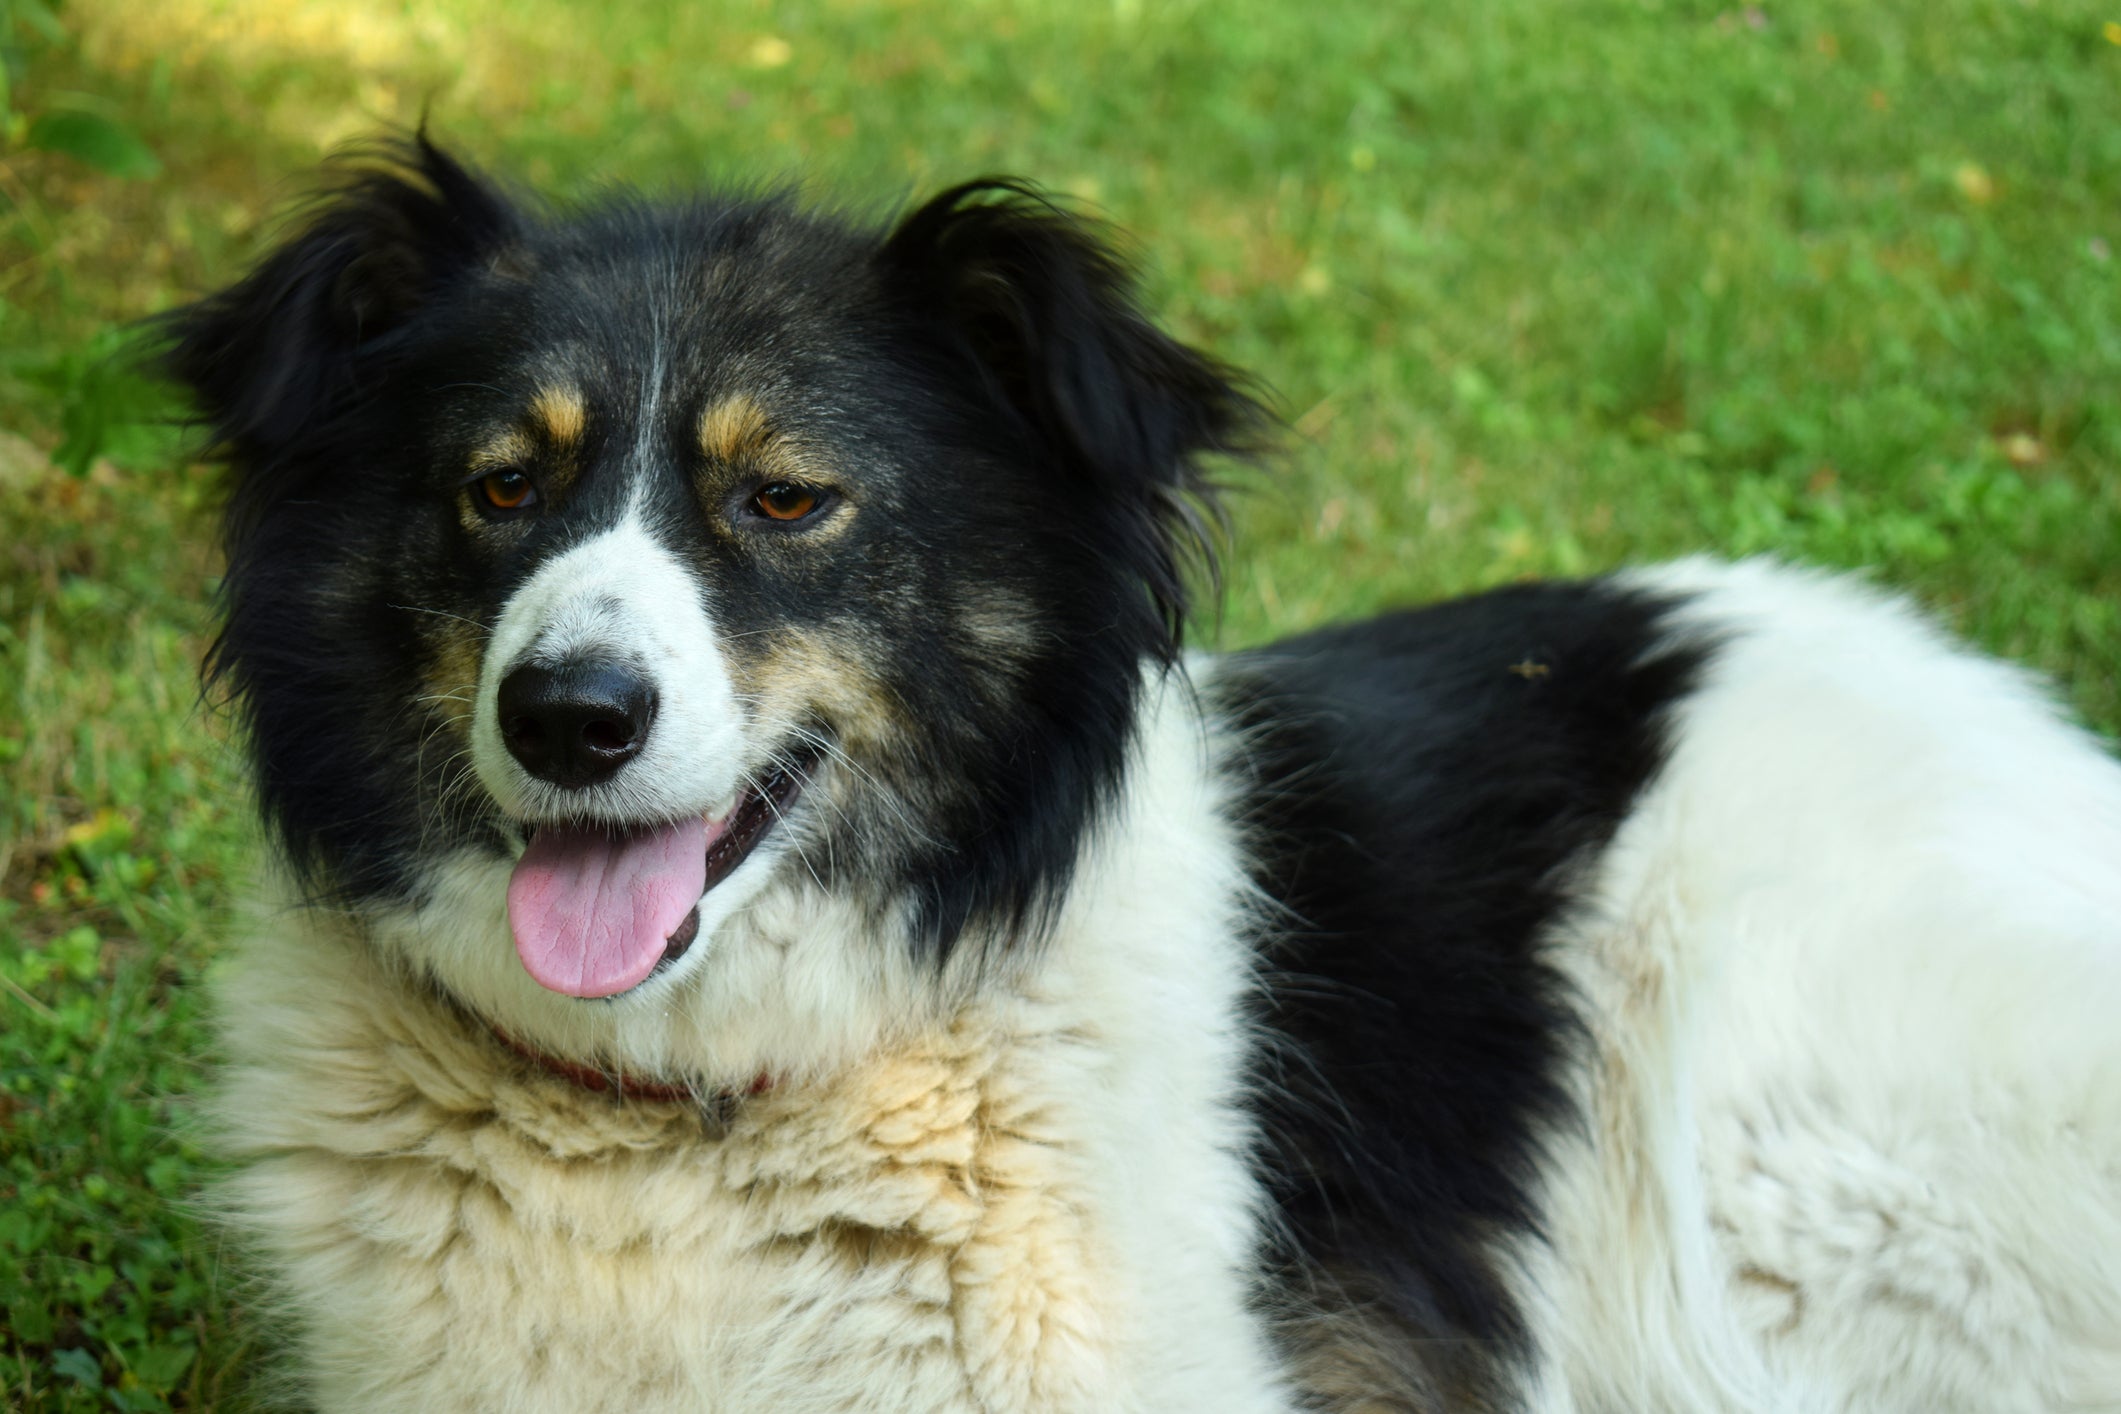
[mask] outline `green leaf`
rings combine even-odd
[[[11,9],[14,16],[30,25],[48,42],[57,43],[65,37],[64,27],[52,8],[36,0],[14,0],[13,4],[7,8]]]
[[[57,1352],[52,1356],[51,1364],[54,1371],[92,1389],[100,1389],[104,1383],[99,1362],[86,1351],[78,1348],[69,1348]]]
[[[54,1336],[56,1323],[47,1305],[33,1299],[12,1302],[5,1311],[13,1337],[34,1346],[48,1341]]]
[[[20,376],[48,393],[59,403],[61,444],[52,454],[52,461],[73,476],[84,476],[96,458],[119,450],[135,457],[160,448],[154,442],[155,422],[169,418],[170,390],[142,375],[137,354],[123,329],[110,329],[95,337],[84,347],[70,349],[54,357],[19,364]]]
[[[74,1273],[71,1284],[81,1306],[90,1306],[99,1301],[115,1282],[117,1273],[107,1266],[85,1268]]]
[[[39,114],[30,125],[26,140],[29,147],[70,156],[111,175],[126,178],[148,178],[158,175],[163,167],[153,151],[126,127],[102,115],[80,110],[59,110]]]
[[[197,1348],[187,1343],[172,1342],[149,1346],[133,1355],[130,1362],[133,1372],[141,1383],[156,1391],[167,1391],[180,1380],[195,1358]]]

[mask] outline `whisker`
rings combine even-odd
[[[769,792],[747,770],[740,770],[739,775],[746,789],[757,795],[773,813],[777,824],[785,823],[785,817]],[[792,851],[821,891],[825,890],[825,885],[798,842],[793,842]]]
[[[869,798],[892,815],[897,826],[924,844],[933,845],[936,841],[898,794],[887,786],[833,740],[800,724],[791,722],[780,729],[817,747],[830,759],[846,768],[870,788]],[[848,824],[855,823],[842,810],[841,817]]]
[[[466,616],[424,606],[400,604],[391,604],[387,606],[400,611],[425,614],[462,623],[477,629],[482,635],[490,635],[490,629],[484,623]]]

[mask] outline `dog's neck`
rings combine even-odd
[[[586,1090],[609,1095],[615,1100],[639,1099],[655,1102],[723,1105],[742,1097],[760,1094],[773,1087],[773,1076],[761,1073],[745,1089],[703,1091],[697,1087],[644,1078],[621,1070],[608,1070],[575,1062],[539,1050],[490,1022],[487,1029],[503,1046],[548,1073],[570,1081]]]

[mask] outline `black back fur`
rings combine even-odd
[[[1539,1137],[1570,1121],[1559,1079],[1572,1030],[1570,997],[1538,946],[1563,917],[1576,863],[1596,854],[1663,761],[1662,713],[1695,679],[1701,654],[1659,645],[1664,604],[1595,583],[1520,587],[1291,640],[1240,659],[1220,694],[1242,731],[1260,886],[1284,908],[1271,927],[1259,1018],[1270,1038],[1256,1079],[1280,1224],[1281,1307],[1298,1364],[1355,1357],[1301,1346],[1354,1343],[1403,1372],[1405,1408],[1426,1408],[1420,1384],[1455,1408],[1505,1407],[1505,1369],[1523,1331],[1497,1267],[1498,1243],[1534,1232]]]

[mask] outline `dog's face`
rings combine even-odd
[[[361,910],[436,907],[442,865],[505,875],[507,926],[492,941],[545,990],[581,999],[670,984],[748,902],[777,887],[823,890],[914,950],[941,957],[968,933],[1000,941],[1034,930],[1122,767],[1142,671],[1175,653],[1198,454],[1242,444],[1257,411],[1217,366],[1159,334],[1134,308],[1124,272],[1083,226],[1011,187],[973,186],[944,195],[887,232],[803,214],[781,198],[617,203],[566,218],[525,210],[423,142],[346,179],[306,226],[241,285],[170,317],[170,367],[193,391],[232,469],[226,630],[216,657],[249,722],[265,810],[311,888]]]

